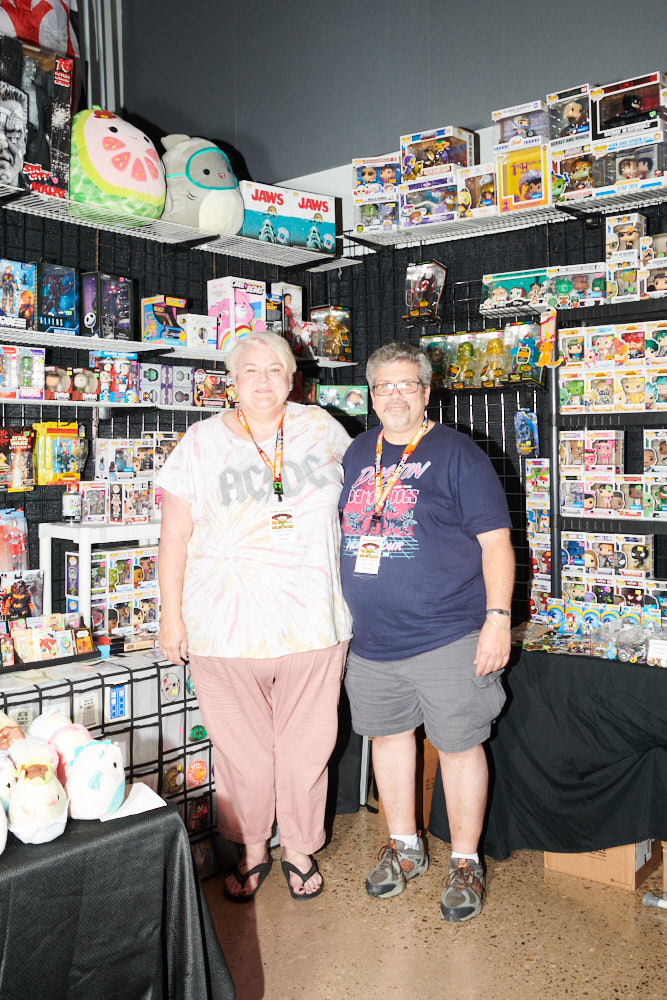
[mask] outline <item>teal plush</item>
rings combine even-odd
[[[166,178],[167,190],[163,219],[169,221],[215,233],[233,235],[239,232],[243,224],[244,210],[243,200],[238,188],[238,183],[227,157],[219,148],[206,139],[179,134],[162,137],[165,153],[162,159]]]

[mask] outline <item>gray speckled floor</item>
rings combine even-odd
[[[542,853],[521,850],[502,862],[488,861],[486,906],[478,919],[459,925],[448,925],[439,915],[440,886],[449,860],[449,846],[431,836],[429,872],[409,884],[402,894],[384,902],[370,899],[364,892],[364,878],[386,836],[383,818],[364,811],[335,819],[331,841],[317,856],[327,887],[317,899],[304,903],[291,900],[279,864],[275,865],[253,903],[241,906],[223,900],[220,876],[204,883],[216,928],[236,986],[237,1000],[502,1000],[621,1000],[665,1000],[667,996],[667,910],[643,907],[642,898],[647,890],[662,895],[662,867],[634,893],[544,870]]]

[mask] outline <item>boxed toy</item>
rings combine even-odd
[[[562,413],[579,413],[584,411],[584,376],[580,373],[569,375],[565,371],[560,379],[560,408]]]
[[[35,328],[43,332],[75,335],[79,334],[79,302],[77,269],[56,264],[42,263],[36,265],[36,283],[37,303]]]
[[[450,174],[451,165],[467,167],[475,163],[475,133],[453,126],[448,126],[427,131],[402,136],[400,140],[401,170],[401,181],[405,183],[423,179]]]
[[[590,327],[586,334],[586,340],[585,361],[588,366],[597,370],[603,370],[613,368],[615,363],[615,328],[612,324],[605,326]]]
[[[640,294],[642,298],[661,298],[667,296],[667,259],[663,257],[657,257],[642,264],[640,271],[641,289]]]
[[[416,263],[409,263],[406,268],[405,297],[406,312],[401,317],[409,323],[417,325],[434,324],[438,322],[447,270],[446,266],[435,260]]]
[[[296,191],[290,191],[291,241],[292,246],[299,247],[318,253],[333,254],[336,248],[336,236],[340,227],[341,207],[340,199],[326,195]]]
[[[129,635],[133,634],[133,625],[134,597],[132,593],[124,594],[110,594],[107,604],[108,633],[110,636]]]
[[[234,406],[235,398],[230,375],[223,371],[212,369],[195,369],[193,375],[194,386],[193,391],[193,397],[194,405],[206,408],[230,408]]]
[[[549,205],[550,187],[550,163],[547,144],[539,144],[526,148],[512,149],[498,154],[499,199],[500,213],[531,207],[540,207]]]
[[[320,384],[317,388],[317,404],[323,407],[336,409],[341,412],[353,415],[366,415],[368,411],[368,386],[350,386],[326,385]]]
[[[641,296],[641,292],[643,288],[643,282],[640,277],[639,260],[634,254],[623,259],[619,259],[607,266],[607,297],[610,302],[615,303],[626,301],[638,301]]]
[[[135,633],[140,634],[155,634],[159,629],[159,596],[157,588],[153,586],[142,591],[135,592],[133,615],[133,622]]]
[[[594,191],[596,197],[650,190],[666,185],[667,158],[665,130],[662,124],[644,135],[633,135],[592,143]]]
[[[0,170],[0,183],[55,197],[66,198],[68,193],[72,96],[74,61],[50,50],[26,44],[16,38],[5,35],[0,37],[0,88],[3,111],[2,129],[6,150]]]
[[[531,270],[488,274],[483,275],[480,311],[487,312],[515,307],[529,306],[536,309],[544,305],[548,288],[546,267]]]
[[[139,378],[138,401],[144,403],[157,404],[161,402],[160,395],[160,390],[162,375],[162,365],[148,362],[139,362]]]
[[[649,473],[644,476],[643,489],[643,516],[647,518],[662,519],[667,519],[667,477],[664,473]]]
[[[610,263],[620,259],[628,259],[632,253],[640,257],[641,241],[646,233],[646,217],[638,213],[632,213],[627,215],[613,216],[607,216],[605,220],[606,226],[606,259]]]
[[[141,299],[141,341],[149,342],[157,346],[184,346],[186,339],[185,333],[179,324],[178,317],[186,311],[186,299],[180,298],[159,295]]]
[[[147,523],[150,519],[152,503],[151,498],[152,480],[136,478],[123,484],[123,523],[132,524]]]
[[[170,366],[162,366],[163,379],[161,384],[162,402],[169,406],[194,406],[194,367],[178,365]],[[169,373],[168,378],[164,378],[165,372]]]
[[[99,400],[114,402],[137,403],[139,395],[139,365],[136,359],[136,353],[132,353],[113,351],[93,351],[88,354],[90,363],[99,380]]]
[[[495,161],[471,166],[459,168],[456,176],[458,193],[457,198],[457,214],[459,218],[464,218],[494,215],[498,213],[496,170]]]
[[[395,187],[401,182],[400,151],[382,156],[366,158],[357,158],[352,161],[353,175],[353,189],[352,193],[355,204],[366,203],[370,201],[394,200]]]
[[[133,446],[134,457],[133,458],[133,466],[136,475],[141,476],[153,475],[154,467],[154,456],[155,450],[152,436],[149,434],[139,439],[135,439]]]
[[[266,283],[260,280],[250,280],[229,275],[207,281],[207,304],[209,316],[217,316],[218,326],[218,349],[224,352],[230,349],[235,342],[253,330],[260,331],[266,329]]]
[[[663,258],[667,257],[667,233],[654,234],[650,236],[645,233],[641,240],[641,247],[640,254],[643,262],[657,258]]]
[[[565,362],[561,370],[570,372],[582,370],[585,360],[585,346],[586,342],[585,335],[586,332],[584,328],[564,328],[558,331],[559,353]]]
[[[271,289],[272,294],[281,296],[283,323],[282,331],[296,357],[311,356],[307,344],[308,338],[303,339],[301,332],[304,321],[303,306],[303,290],[301,286],[283,282],[272,282]]]
[[[622,517],[639,518],[643,517],[644,493],[644,488],[643,477],[639,475],[623,474],[617,478],[617,487],[623,498],[623,502],[618,508],[618,515]]]
[[[186,313],[179,316],[177,321],[185,333],[187,348],[217,348],[217,318],[213,316]]]
[[[585,429],[574,429],[572,430],[561,430],[559,437],[559,459],[561,470],[564,474],[574,475],[582,473],[584,465]]]
[[[616,366],[635,367],[641,364],[645,357],[645,326],[641,324],[618,324],[615,329],[614,346],[615,362]]]
[[[551,200],[555,203],[579,200],[593,196],[594,179],[593,174],[593,156],[590,142],[555,150],[551,146]]]
[[[587,370],[584,374],[584,394],[585,408],[598,413],[613,412],[614,408],[615,378],[613,373],[603,374],[598,375]]]
[[[45,367],[45,378],[44,399],[49,400],[69,401],[72,397],[72,377],[73,373],[71,368],[65,368],[50,365]]]
[[[644,472],[660,472],[667,473],[667,429],[644,429],[644,456],[643,460]]]
[[[592,136],[594,140],[616,138],[621,135],[634,134],[650,130],[665,117],[665,105],[667,101],[667,78],[662,72],[653,72],[640,77],[612,83],[591,89],[591,110]]]
[[[134,588],[140,590],[157,587],[157,546],[134,549]]]
[[[623,468],[624,450],[624,435],[622,430],[614,429],[594,429],[586,428],[585,433],[585,468],[590,471],[601,472],[621,473]]]
[[[493,111],[491,116],[495,126],[495,143],[493,147],[494,153],[506,153],[509,148],[529,144],[538,144],[545,143],[549,137],[548,117],[546,104],[542,101],[532,101],[504,109]]]
[[[133,322],[134,308],[134,282],[129,278],[113,276],[100,272],[88,272],[81,275],[81,288],[83,327],[82,332],[92,336],[130,341],[135,339]]]
[[[547,303],[558,308],[568,309],[588,307],[602,304],[606,301],[607,267],[605,262],[587,264],[569,265],[547,268],[547,277],[555,282],[555,294],[547,298]]]
[[[451,165],[447,165],[450,172],[448,176],[440,176],[408,184],[401,184],[398,189],[399,203],[399,218],[401,228],[408,228],[433,223],[452,221],[457,215],[457,181],[455,169]]]
[[[36,268],[34,264],[22,263],[4,259],[0,259],[0,291],[1,297],[0,320],[0,327],[11,327],[15,329],[31,329],[34,325],[35,297],[36,293]]]
[[[540,332],[538,324],[529,323],[509,323],[505,326],[504,337],[504,343],[509,349],[509,373],[507,377],[507,382],[528,381],[542,384],[545,369],[536,365],[539,353],[538,345]]]
[[[119,549],[107,551],[107,580],[109,593],[127,593],[133,591],[133,576],[134,554],[132,549]]]
[[[81,523],[105,523],[107,518],[107,497],[108,483],[104,481],[81,482],[78,486],[81,497]]]
[[[45,349],[40,347],[33,347],[10,345],[1,345],[0,350],[0,399],[32,400],[40,400],[44,398],[45,375]]]
[[[478,382],[482,387],[487,388],[503,384],[509,374],[510,363],[502,336],[495,330],[488,330],[474,336],[475,349],[479,359],[479,371]]]
[[[72,401],[83,401],[92,402],[99,399],[100,391],[100,383],[99,372],[93,370],[89,368],[72,368],[72,382],[71,397]]]
[[[419,346],[424,350],[428,357],[432,368],[432,374],[431,387],[434,389],[439,389],[443,387],[447,366],[449,336],[425,336],[420,337]]]
[[[240,235],[246,237],[274,244],[291,245],[290,193],[288,189],[258,183],[253,181],[241,180],[238,185],[244,204],[244,217]]]
[[[449,335],[449,346],[447,372],[445,378],[445,386],[457,389],[472,388],[478,380],[479,366],[473,341],[473,335],[468,333]]]
[[[591,137],[590,122],[590,85],[586,84],[574,88],[547,95],[548,133],[552,152],[573,144],[589,142]]]
[[[615,376],[615,409],[624,412],[642,412],[645,408],[645,371],[641,368],[629,369],[619,369]]]
[[[396,188],[396,199],[367,203],[355,203],[353,213],[353,228],[358,234],[388,231],[396,231],[399,227],[399,212],[398,191]]]
[[[561,501],[561,513],[566,516],[581,516],[584,512],[583,497],[584,499],[584,485],[581,470],[578,475],[569,475],[565,474],[560,478]]]
[[[316,356],[343,361],[350,361],[352,357],[352,345],[350,315],[350,310],[344,307],[327,305],[310,309],[310,320],[315,326],[311,339],[311,344],[313,351]]]

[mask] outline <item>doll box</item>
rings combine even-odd
[[[41,332],[75,335],[79,334],[79,306],[78,273],[75,268],[49,263],[36,264],[36,295],[37,295],[35,328]]]
[[[332,196],[292,190],[290,194],[291,246],[301,247],[316,253],[331,254],[335,252],[337,234],[341,227],[341,199]]]
[[[626,259],[633,254],[640,257],[641,242],[646,233],[646,217],[638,213],[631,213],[625,215],[607,216],[605,220],[606,235],[605,240],[607,262],[611,263],[619,259]]]
[[[241,180],[238,185],[244,204],[244,218],[240,235],[260,241],[288,246],[291,242],[291,225],[290,214],[291,190],[246,180]]]
[[[131,279],[120,276],[114,276],[100,272],[87,272],[81,275],[81,291],[82,333],[91,336],[131,341],[135,339],[133,323],[134,305],[134,284]]]
[[[499,204],[501,213],[531,207],[541,207],[549,204],[550,159],[547,144],[537,144],[528,148],[513,149],[498,154]]]
[[[398,187],[400,228],[411,228],[427,224],[451,221],[456,218],[458,189],[457,190],[456,168],[448,164],[449,174],[407,184],[402,184]]]
[[[400,160],[400,152],[395,152],[376,157],[354,159],[352,163],[353,177],[353,186],[352,195],[355,203],[366,203],[376,201],[394,200],[396,187],[401,181]]]
[[[459,218],[478,217],[498,214],[496,166],[494,161],[476,165],[460,168],[457,173],[458,202],[457,213]]]
[[[590,122],[590,84],[585,84],[574,88],[547,95],[548,133],[552,152],[573,144],[590,142],[591,135]]]
[[[664,117],[667,100],[667,77],[661,72],[652,72],[640,77],[612,83],[591,89],[591,112],[592,136],[594,140],[616,138],[630,133],[637,134],[651,129]]]
[[[213,316],[188,313],[179,316],[177,320],[185,334],[187,348],[217,348],[217,318]]]
[[[186,299],[160,295],[141,299],[142,322],[141,329],[142,341],[152,343],[156,346],[185,346],[185,334],[178,322],[178,317],[184,313],[186,308]]]
[[[493,148],[494,153],[506,152],[511,148],[534,142],[541,143],[548,141],[548,123],[547,106],[543,101],[537,100],[491,112],[491,116],[496,129],[496,143]]]
[[[593,196],[594,192],[594,164],[591,144],[578,142],[565,148],[555,150],[551,143],[551,195],[553,203],[581,200]]]
[[[0,327],[11,327],[15,329],[31,329],[34,324],[35,298],[36,292],[36,266],[32,264],[0,259],[0,292],[1,298],[0,321]]]
[[[217,317],[218,325],[218,349],[224,352],[230,349],[236,341],[252,330],[261,330],[265,329],[266,311],[266,285],[264,281],[247,279],[230,275],[207,280],[207,303],[208,315]]]
[[[452,165],[461,166],[472,166],[475,161],[475,133],[453,126],[446,126],[431,130],[402,136],[400,140],[401,172],[401,182],[407,183],[448,174]]]

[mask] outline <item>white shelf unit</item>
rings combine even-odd
[[[54,539],[69,541],[77,545],[79,549],[79,607],[85,623],[91,624],[91,557],[93,544],[122,543],[137,540],[144,545],[156,544],[159,540],[161,526],[159,520],[146,523],[129,525],[95,524],[42,523],[39,526],[39,563],[44,572],[43,613],[49,615],[52,611],[52,586],[53,576],[52,543]]]

